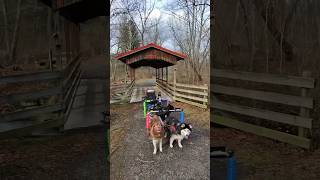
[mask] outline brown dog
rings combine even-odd
[[[150,124],[150,128],[149,133],[151,138],[152,138],[154,149],[153,154],[156,154],[157,150],[157,145],[159,142],[159,149],[161,153],[162,151],[162,141],[164,137],[165,133],[164,125],[160,117],[156,115],[154,115],[151,120]]]

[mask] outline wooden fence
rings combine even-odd
[[[4,137],[7,135],[28,134],[32,132],[33,130],[42,129],[53,127],[59,127],[63,126],[70,113],[77,89],[80,83],[81,71],[80,67],[81,63],[80,57],[76,56],[71,62],[65,65],[63,69],[50,72],[42,72],[0,77],[0,85],[7,86],[15,86],[15,88],[19,88],[19,84],[23,83],[24,86],[31,87],[38,83],[46,83],[46,88],[39,90],[31,90],[31,92],[10,93],[5,95],[1,92],[0,99],[1,103],[8,104],[16,110],[4,113],[1,113],[0,124],[0,134]]]
[[[166,93],[174,100],[178,101],[197,106],[203,108],[207,108],[208,104],[208,86],[206,85],[193,85],[178,83],[176,81],[176,70],[174,70],[174,82],[170,83],[165,80],[159,79],[157,77],[156,83],[157,87]]]
[[[309,72],[304,72],[302,77],[268,74],[234,71],[218,69],[213,69],[213,76],[210,78],[219,78],[225,80],[229,79],[246,82],[261,83],[265,86],[268,84],[279,87],[282,86],[291,87],[300,88],[300,95],[289,95],[290,91],[286,91],[286,93],[271,92],[270,90],[254,90],[241,87],[228,86],[219,84],[217,84],[215,80],[211,88],[210,96],[211,98],[211,108],[214,113],[212,120],[215,123],[238,129],[284,142],[306,148],[310,148],[312,136],[311,137],[312,123],[313,120],[310,116],[310,112],[314,107],[313,98],[308,96],[308,90],[314,88],[315,88],[315,79],[310,77],[311,76]],[[263,108],[251,107],[248,105],[240,105],[236,102],[231,103],[226,101],[224,98],[220,98],[221,96],[230,98],[234,97],[238,97],[250,100],[254,100],[254,102],[281,104],[289,108],[295,107],[296,112],[276,112],[274,108],[271,110],[267,110],[268,105]],[[266,122],[275,122],[288,125],[297,129],[299,129],[294,133],[287,133],[264,126],[251,123],[245,122],[243,116],[239,116],[244,114],[244,117],[252,117],[256,120],[260,119]],[[219,111],[226,112],[230,112],[234,114],[240,114],[232,117],[223,113],[218,114]]]

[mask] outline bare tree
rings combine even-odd
[[[12,41],[11,43],[10,54],[9,58],[10,62],[16,63],[15,62],[16,50],[17,46],[18,34],[20,26],[21,9],[21,2],[23,1],[19,0],[18,0],[17,7],[16,17],[15,21],[15,25],[13,33]]]
[[[152,27],[150,34],[151,34],[150,40],[155,43],[159,45],[162,45],[163,44],[163,40],[160,32],[160,27],[161,17],[160,17],[156,19],[155,19],[152,24],[153,29]]]
[[[155,7],[155,0],[149,0],[151,1],[144,0],[138,1],[140,0],[133,0],[135,1],[129,0],[122,0],[123,5],[126,12],[134,23],[138,30],[140,35],[142,44],[145,44],[145,34],[150,27],[151,27],[149,24],[150,16],[153,11]]]
[[[209,6],[206,5],[210,2],[207,0],[198,1],[194,0],[179,0],[178,4],[181,9],[179,9],[183,12],[182,16],[174,12],[174,10],[169,10],[176,18],[175,22],[174,19],[170,25],[171,31],[175,41],[182,51],[188,55],[189,59],[186,60],[188,64],[194,73],[194,74],[198,81],[202,82],[202,71],[204,63],[208,62],[209,56],[209,44],[210,40],[209,35],[210,29],[209,25],[210,17],[208,12]],[[180,27],[185,27],[185,29],[181,29]]]
[[[292,18],[299,4],[300,0],[296,0],[289,5],[291,5],[291,9],[290,9],[288,14],[285,18],[282,29],[283,33],[281,33],[281,29],[276,28],[277,17],[275,11],[275,3],[266,5],[266,0],[262,0],[264,1],[253,1],[254,4],[258,11],[259,11],[262,18],[265,22],[268,18],[268,23],[266,24],[268,28],[268,29],[272,35],[281,47],[282,50],[285,55],[285,59],[288,61],[291,61],[293,57],[293,45],[288,41],[288,37],[286,36],[290,33],[286,32],[288,31],[287,25],[292,21]],[[267,8],[263,8],[267,6],[269,7]],[[265,11],[268,10],[267,12]]]
[[[8,3],[4,0],[2,0],[1,3],[2,3],[2,7],[4,22],[4,29],[5,39],[6,49],[6,53],[10,61],[5,64],[12,64],[16,63],[15,61],[17,44],[18,40],[20,24],[21,10],[21,5],[22,1],[20,0],[17,1],[16,13],[15,17],[13,33],[11,40],[10,42],[9,33],[8,15],[7,8]]]
[[[8,28],[8,20],[7,9],[7,5],[5,0],[1,0],[2,6],[3,17],[4,27],[3,26],[4,30],[4,39],[6,47],[6,51],[5,60],[8,57],[10,49],[9,39]],[[4,63],[6,64],[7,62],[5,61]]]

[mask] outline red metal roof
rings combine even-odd
[[[139,47],[123,53],[121,53],[114,57],[114,59],[119,59],[127,56],[141,51],[152,47],[156,49],[160,50],[167,53],[178,57],[182,59],[188,58],[187,57],[186,55],[179,52],[173,51],[168,49],[155,44],[156,43],[151,43],[149,44],[148,44],[144,46]]]

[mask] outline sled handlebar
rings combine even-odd
[[[162,112],[169,112],[167,111],[172,112],[180,112],[184,110],[180,109],[176,109],[174,110],[150,110],[149,112],[153,113]]]

